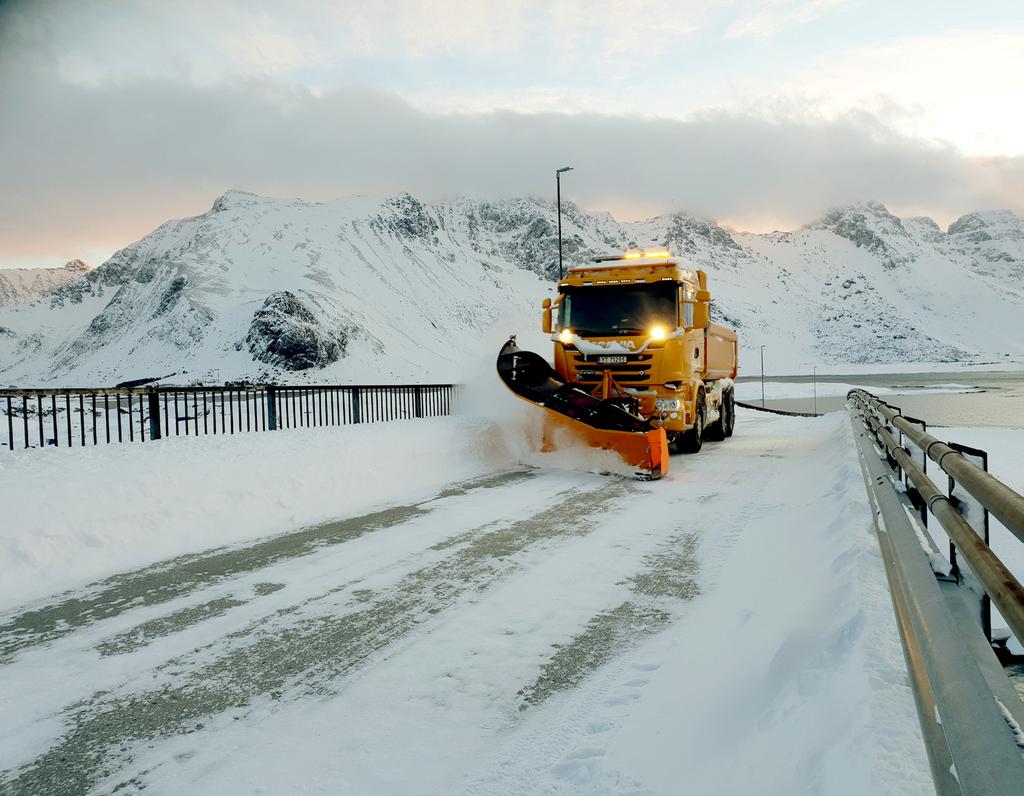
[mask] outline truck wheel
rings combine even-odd
[[[677,449],[681,453],[691,454],[699,452],[702,446],[705,429],[705,419],[706,413],[704,389],[699,387],[695,404],[696,415],[694,424],[692,428],[679,434],[677,440]]]
[[[735,399],[733,389],[726,390],[725,399],[723,403],[723,408],[725,411],[725,415],[724,431],[725,437],[732,437],[735,425]]]
[[[719,418],[706,426],[705,437],[708,441],[721,441],[725,439],[726,435],[727,413],[727,405],[726,396],[723,392],[721,403],[719,409]]]

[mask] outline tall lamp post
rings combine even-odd
[[[556,185],[558,228],[559,273],[559,279],[561,280],[563,276],[562,241],[561,218],[560,181],[561,173],[573,170],[573,167],[566,166],[556,170]]]
[[[764,377],[764,353],[765,345],[761,345],[760,348],[761,372],[761,382],[762,404],[762,408],[766,407],[765,406]]]

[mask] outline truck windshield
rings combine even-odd
[[[637,334],[645,332],[653,325],[662,325],[671,330],[677,327],[677,284],[670,282],[630,285],[620,285],[585,287],[571,287],[564,290],[565,295],[559,309],[559,328],[569,328],[579,336],[591,336]]]

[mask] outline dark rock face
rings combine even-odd
[[[1010,210],[992,210],[972,213],[962,216],[949,226],[947,240],[954,251],[969,258],[969,269],[982,276],[1010,280],[1009,287],[1019,286],[1024,278],[1024,221]]]
[[[740,252],[741,248],[729,233],[716,224],[702,219],[688,217],[681,214],[675,214],[668,229],[665,243],[673,254],[691,254],[702,250],[699,242]]]
[[[93,270],[91,266],[80,260],[73,260],[58,268],[22,268],[0,269],[0,307],[14,306],[22,304],[30,304],[52,295],[57,291],[80,280]]]
[[[185,277],[179,276],[173,279],[168,287],[161,296],[160,302],[155,312],[153,317],[157,317],[163,315],[175,306],[181,297],[182,293],[188,282]]]
[[[949,225],[948,230],[949,234],[954,235],[962,233],[983,233],[984,237],[980,238],[982,240],[988,240],[992,238],[987,231],[989,225],[983,214],[979,213],[970,213],[960,217]]]
[[[236,189],[230,189],[216,199],[211,209],[212,213],[220,213],[230,209],[236,209],[245,207],[252,204],[260,199],[259,196],[250,192]]]
[[[299,371],[314,368],[323,368],[344,356],[349,334],[345,329],[331,329],[326,327],[297,296],[288,290],[269,295],[261,308],[255,313],[245,342],[255,360],[290,371]]]
[[[827,229],[878,256],[886,267],[892,268],[909,261],[911,258],[901,254],[891,245],[895,241],[909,237],[900,219],[894,216],[880,202],[870,201],[857,206],[834,209],[824,216],[816,226]]]
[[[436,221],[422,203],[407,193],[387,199],[382,205],[387,210],[370,222],[378,232],[391,232],[403,239],[415,239],[434,240],[439,227]]]
[[[482,202],[467,212],[472,236],[476,240],[481,231],[494,236],[495,241],[492,254],[547,279],[557,278],[558,266],[557,210],[555,205],[535,200],[512,200],[500,203]],[[562,207],[564,225],[562,245],[566,267],[588,260],[599,251],[592,250],[573,228],[574,224],[581,227],[592,226],[589,219],[571,201],[563,200]]]

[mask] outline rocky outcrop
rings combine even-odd
[[[349,340],[349,332],[342,328],[329,328],[291,291],[282,291],[270,295],[254,315],[245,342],[254,360],[288,371],[300,371],[316,368],[322,369],[344,357]]]
[[[951,244],[965,251],[972,251],[990,262],[1016,262],[1024,257],[1024,222],[1012,212],[1007,210],[970,213],[960,217],[949,226],[948,234]]]
[[[854,243],[857,247],[866,249],[880,259],[887,267],[892,268],[915,260],[914,243],[900,219],[890,213],[884,205],[876,201],[869,202],[834,209],[810,227],[827,230]]]
[[[13,306],[34,302],[66,286],[77,282],[94,270],[92,266],[76,258],[59,268],[34,268],[0,269],[0,307]]]
[[[681,214],[675,214],[671,218],[664,240],[658,242],[676,254],[695,254],[709,247],[730,249],[738,253],[742,250],[732,236],[717,224],[705,219],[695,218]]]
[[[373,228],[382,234],[390,233],[401,239],[421,239],[434,241],[439,227],[438,222],[422,203],[406,192],[385,200],[382,204],[382,212],[370,222]]]

